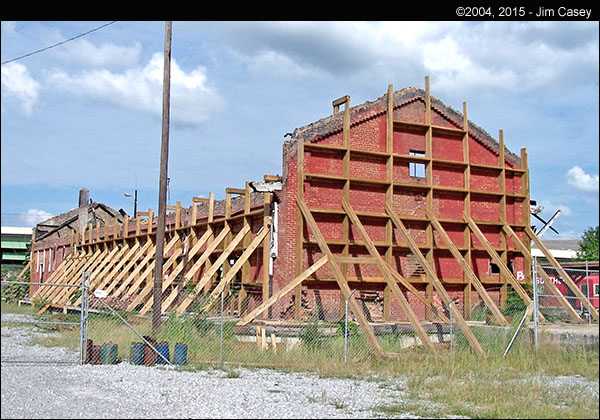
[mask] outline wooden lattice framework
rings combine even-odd
[[[341,301],[348,299],[350,307],[376,355],[385,355],[362,309],[351,292],[350,284],[361,280],[349,276],[349,266],[375,265],[380,273],[384,294],[384,318],[389,321],[391,298],[395,298],[424,346],[433,352],[437,351],[407,298],[411,296],[426,306],[426,319],[448,323],[448,317],[434,305],[434,291],[445,306],[449,306],[448,285],[463,288],[463,312],[451,304],[452,315],[474,351],[479,355],[485,352],[466,323],[471,317],[472,290],[476,291],[499,325],[509,325],[501,310],[506,304],[508,285],[512,287],[530,309],[531,299],[522,286],[532,282],[531,240],[542,250],[568,286],[597,320],[598,313],[547,250],[529,226],[529,176],[527,150],[521,148],[520,167],[507,166],[503,130],[499,132],[497,164],[474,163],[470,158],[467,107],[464,102],[462,128],[433,125],[429,80],[425,78],[424,123],[394,119],[395,108],[393,86],[388,86],[385,116],[385,151],[351,146],[350,96],[333,101],[334,115],[344,106],[341,146],[297,139],[297,162],[295,275],[271,296],[268,270],[271,244],[271,212],[272,192],[263,192],[263,208],[252,208],[249,182],[244,189],[226,188],[223,216],[215,217],[214,193],[207,198],[193,197],[189,224],[182,224],[180,203],[167,209],[175,211],[174,228],[169,229],[164,249],[162,311],[186,312],[197,294],[209,297],[203,308],[207,310],[240,272],[242,286],[237,303],[240,325],[248,324],[289,293],[294,293],[295,314],[299,318],[302,287],[323,284],[318,271],[325,267],[339,289]],[[127,217],[121,226],[115,218],[111,231],[107,226],[79,231],[71,236],[70,253],[45,281],[49,283],[78,284],[83,270],[91,275],[91,291],[102,289],[112,298],[126,302],[125,310],[145,313],[152,308],[153,268],[156,249],[153,211],[149,210],[135,218],[135,234],[131,234]],[[318,207],[307,204],[304,194],[320,182],[341,184],[341,201],[338,207]],[[385,203],[381,211],[356,210],[351,204],[353,185],[385,190]],[[51,306],[63,308],[80,303],[73,297],[74,289],[40,286],[31,299],[46,302],[40,312]],[[305,159],[312,151],[342,157],[342,173],[336,175],[311,172],[306,169]],[[394,206],[395,191],[419,191],[425,198],[424,216],[398,213]],[[424,157],[394,152],[394,132],[409,132],[423,136],[425,148]],[[352,176],[350,168],[355,158],[366,158],[385,163],[385,179]],[[433,205],[435,194],[450,193],[462,197],[462,216],[440,217]],[[438,251],[448,252],[463,272],[462,279],[442,279],[436,272],[435,256]],[[393,180],[395,162],[422,164],[425,170],[422,182],[410,183]],[[471,213],[472,201],[478,197],[492,197],[498,205],[497,220],[474,220]],[[486,254],[500,269],[499,280],[492,281],[479,278],[473,267],[473,253]],[[394,252],[398,250],[412,254],[424,273],[419,277],[406,278],[394,265]],[[439,134],[460,142],[462,159],[451,159],[434,155],[433,140]],[[463,187],[442,185],[433,178],[435,167],[446,167],[461,172]],[[341,220],[341,239],[328,239],[320,230],[314,215]],[[244,284],[261,287],[262,303],[254,308],[243,308]],[[574,323],[582,320],[541,268],[537,267],[538,272],[557,296]],[[471,179],[473,172],[496,178],[497,190],[479,190],[472,187]],[[375,219],[385,226],[385,241],[374,241],[364,223]],[[260,279],[251,280],[250,257],[262,251],[262,273]],[[509,266],[509,258],[516,255],[522,257],[524,277],[519,280]],[[418,243],[411,233],[410,224],[424,224],[426,243]],[[507,217],[508,202],[521,202],[520,220]],[[520,177],[520,192],[507,189],[507,175]],[[462,245],[455,244],[446,230],[458,227],[462,230]],[[232,195],[243,197],[243,212],[232,214]],[[322,255],[311,262],[305,260],[305,250],[317,247]],[[486,290],[490,285],[501,286],[498,305]],[[499,234],[499,244],[491,244],[481,227]],[[206,206],[206,217],[198,220],[197,203]],[[370,256],[351,256],[357,247]],[[234,253],[240,256],[232,266],[228,260]],[[265,174],[265,182],[280,178]],[[191,294],[181,296],[184,289],[192,290]],[[222,276],[216,279],[221,266]]]
[[[299,317],[302,286],[310,285],[311,281],[320,281],[318,270],[327,265],[340,290],[343,301],[350,296],[350,280],[358,281],[347,276],[348,265],[376,264],[385,282],[384,296],[384,314],[389,319],[390,296],[395,296],[422,343],[432,351],[436,351],[424,329],[404,295],[409,293],[428,306],[428,318],[448,322],[447,318],[433,307],[433,290],[437,293],[445,306],[449,306],[450,298],[446,290],[447,283],[436,275],[434,256],[436,250],[449,251],[464,273],[460,282],[453,281],[453,285],[461,284],[464,291],[463,314],[458,310],[456,305],[451,305],[452,315],[474,351],[481,355],[485,352],[465,321],[471,317],[471,290],[476,290],[498,324],[507,326],[508,322],[499,307],[505,307],[508,285],[512,286],[530,310],[532,301],[521,284],[531,283],[531,266],[532,262],[529,239],[540,242],[529,227],[529,176],[527,150],[521,149],[521,167],[506,166],[506,161],[503,130],[499,134],[498,164],[479,164],[471,162],[469,154],[469,125],[466,102],[463,106],[463,128],[452,128],[433,125],[429,79],[426,77],[425,110],[424,123],[394,120],[393,86],[388,87],[387,99],[385,151],[367,150],[350,146],[350,96],[345,96],[333,102],[334,114],[340,112],[340,106],[345,105],[341,145],[325,144],[298,139],[297,156],[296,278],[288,283],[276,294],[239,322],[244,325],[294,289],[296,313]],[[386,189],[385,212],[355,211],[349,203],[353,184]],[[320,181],[342,184],[341,208],[310,207],[304,197],[311,184]],[[472,256],[473,252],[486,253],[499,268],[500,299],[498,307],[485,288],[493,282],[480,280],[472,268]],[[426,197],[425,217],[397,214],[393,208],[394,189],[408,189],[421,191]],[[425,140],[425,157],[394,153],[393,134],[397,129],[421,133]],[[312,151],[342,155],[342,174],[313,173],[306,170],[305,156]],[[433,206],[434,194],[441,191],[462,195],[464,204],[462,218],[436,217]],[[386,180],[350,176],[351,158],[359,156],[385,161]],[[408,250],[414,254],[425,273],[419,280],[404,278],[392,265],[393,252],[398,249]],[[432,144],[434,132],[460,139],[462,146],[462,160],[451,160],[434,156]],[[425,165],[425,183],[411,184],[393,181],[394,161],[417,162]],[[474,220],[471,216],[471,199],[479,196],[493,197],[497,199],[499,211],[496,220]],[[464,182],[463,187],[451,187],[437,184],[433,177],[433,169],[436,165],[455,168],[462,171]],[[315,215],[342,219],[342,240],[326,239],[314,219]],[[348,301],[374,352],[381,355],[382,351],[372,329],[352,295]],[[470,180],[472,170],[497,178],[499,188],[495,190],[473,190]],[[385,222],[385,242],[373,242],[360,219],[379,219]],[[426,223],[426,244],[417,244],[404,224],[412,222]],[[519,281],[508,265],[509,254],[522,256],[525,276]],[[454,244],[443,226],[462,226],[464,240],[461,246]],[[303,259],[304,249],[317,245],[323,256],[307,266]],[[509,201],[521,203],[521,218],[507,223],[507,205]],[[506,181],[508,172],[521,175],[520,192],[508,191]],[[574,322],[583,322],[556,287],[554,291]],[[496,230],[500,238],[500,245],[492,245],[479,226]],[[350,248],[365,247],[371,257],[350,257]],[[351,225],[358,231],[359,237],[350,238]],[[313,233],[312,239],[305,237],[306,226]],[[415,286],[425,286],[424,296]],[[585,298],[575,286],[574,291],[578,297]],[[342,250],[339,254],[332,252],[331,247]],[[547,278],[546,272],[538,268],[542,276]],[[399,232],[400,240],[394,237],[394,231]],[[472,238],[476,238],[480,244],[475,246]]]
[[[240,289],[237,295],[237,313],[241,315],[252,308],[245,307],[246,287],[259,288],[262,301],[267,301],[269,292],[269,264],[271,240],[271,212],[272,192],[253,193],[262,195],[262,206],[252,206],[252,189],[248,181],[244,189],[227,188],[222,206],[222,215],[216,217],[214,193],[210,193],[208,198],[193,197],[190,217],[184,225],[181,203],[166,208],[175,211],[173,227],[167,229],[164,250],[162,312],[172,310],[179,314],[187,310],[198,294],[206,295],[209,299],[203,309],[208,309],[209,305],[223,290],[227,290],[236,277],[240,279]],[[66,309],[79,304],[80,299],[74,297],[75,289],[54,287],[49,284],[79,284],[83,270],[90,275],[90,292],[103,289],[109,299],[128,311],[139,311],[142,315],[151,310],[153,299],[153,274],[156,249],[156,236],[153,211],[139,212],[135,220],[135,232],[130,231],[128,217],[121,225],[115,216],[112,226],[104,225],[72,232],[69,248],[71,252],[45,281],[49,286],[42,285],[32,296],[32,302],[44,302],[40,313],[51,307]],[[251,278],[251,257],[258,258],[258,252],[262,255],[261,271]],[[232,210],[232,196],[239,196],[243,202],[242,209],[234,214]],[[198,218],[198,203],[204,206],[205,217]],[[265,181],[277,181],[279,176],[265,175]],[[230,266],[230,260],[234,255],[238,258]],[[217,274],[222,266],[222,275]]]

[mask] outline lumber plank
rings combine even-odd
[[[191,293],[187,295],[179,306],[177,307],[176,312],[179,314],[183,313],[188,306],[192,303],[195,297],[212,277],[227,259],[231,253],[250,231],[251,229],[249,225],[245,225],[236,235],[233,239],[223,251],[212,266],[204,273],[202,277],[196,285]]]
[[[128,312],[132,310],[154,289],[154,282],[147,281],[152,275],[155,265],[154,263],[147,264],[150,260],[146,261],[147,266],[141,275],[137,275],[133,283],[123,297],[127,298],[135,292],[137,292],[137,295],[127,308]],[[180,237],[178,233],[175,234],[163,248],[163,257],[175,244],[180,242]],[[150,255],[155,258],[156,252],[156,245]],[[139,290],[140,285],[146,280],[146,286]],[[163,279],[163,290],[166,287]],[[163,278],[164,276],[164,270],[165,264],[163,264]],[[170,257],[167,262],[172,260]],[[152,303],[150,303],[151,308]]]
[[[437,292],[442,299],[445,305],[449,306],[461,330],[475,352],[480,355],[484,355],[485,352],[476,338],[464,320],[460,312],[455,305],[451,305],[450,299],[447,293],[431,266],[418,247],[418,246],[410,236],[403,223],[395,213],[390,205],[386,203],[386,209],[394,224],[399,230],[402,236],[409,246],[411,250],[418,258],[422,266]]]
[[[175,279],[179,271],[174,271],[166,275],[169,268],[174,264],[184,251],[185,247],[189,246],[196,237],[196,232],[192,228],[192,231],[168,259],[166,263],[164,263],[162,268],[163,274],[162,291],[165,291]],[[152,308],[153,300],[153,295],[150,295],[140,311],[140,314],[145,314]],[[144,287],[139,293],[137,301],[140,301],[148,295],[153,288],[148,287]],[[207,231],[200,240],[203,244],[210,235],[210,232]],[[181,264],[181,268],[179,270],[183,269],[184,264]],[[145,278],[146,273],[141,276]],[[184,260],[188,262],[188,259]]]
[[[173,253],[163,265],[163,272],[162,291],[164,292],[172,283],[179,272],[166,275],[170,267],[174,264],[184,251],[185,247],[189,246],[196,237],[196,232],[193,228],[191,232]],[[140,314],[144,314],[150,310],[154,301],[154,296],[152,293],[148,298],[140,311]],[[154,288],[147,285],[143,289],[138,292],[138,298],[135,299],[139,302],[144,299]],[[145,273],[141,276],[145,278]]]
[[[464,218],[473,232],[482,244],[492,259],[498,266],[501,271],[509,280],[523,301],[528,305],[531,303],[531,299],[520,284],[518,283],[513,274],[491,245],[472,218],[465,213],[463,213]]]
[[[229,225],[225,224],[220,233],[208,243],[205,250],[200,257],[188,271],[185,275],[179,288],[174,288],[166,299],[163,300],[162,307],[162,312],[166,311],[179,294],[181,287],[185,287],[195,274],[208,259],[219,244],[223,241],[230,231]],[[194,255],[201,247],[200,240],[188,254],[191,254],[195,247]],[[187,261],[183,261],[177,266],[176,271],[182,269],[187,265]],[[210,239],[213,232],[211,227],[210,234],[207,230],[207,239]],[[170,275],[169,278],[172,282],[175,279],[176,275]],[[188,256],[191,258],[192,254]]]
[[[98,250],[88,258],[84,260],[69,272],[65,274],[61,283],[67,285],[74,285],[81,282],[81,271],[85,270],[86,267],[98,258],[102,253]],[[47,298],[50,302],[51,305],[66,301],[71,294],[75,292],[75,287],[56,287],[54,293],[50,294]]]
[[[549,262],[556,270],[560,276],[569,288],[580,300],[592,316],[598,321],[599,319],[598,311],[590,303],[587,297],[581,291],[566,272],[539,238],[531,228],[530,226],[526,226],[525,229],[526,234],[535,242],[538,247],[544,254]]]
[[[538,272],[550,290],[557,298],[562,307],[567,311],[572,321],[579,323],[584,322],[577,312],[574,309],[554,283],[549,277],[539,264],[536,266]],[[529,251],[511,227],[503,220],[502,221],[504,224],[502,229],[506,232],[521,251],[526,259],[533,261],[533,257]],[[537,279],[533,279],[534,283]]]
[[[385,355],[375,335],[364,314],[362,309],[358,304],[353,296],[347,282],[342,273],[339,267],[335,262],[334,257],[314,219],[303,198],[297,195],[296,199],[298,207],[303,215],[305,220],[316,238],[321,252],[327,256],[327,261],[338,285],[345,299],[349,299],[350,306],[359,323],[364,334],[368,340],[374,353],[380,357]]]
[[[90,293],[93,293],[93,291],[100,288],[99,286],[104,282],[106,277],[110,277],[110,275],[118,262],[122,260],[124,256],[128,254],[130,251],[129,245],[125,242],[122,247],[118,248],[118,252],[111,257],[107,258],[107,260],[104,266],[95,276],[91,276],[90,280],[89,289]],[[79,300],[78,300],[76,304],[79,304]]]
[[[132,259],[123,269],[121,274],[111,284],[106,287],[106,292],[110,294],[112,290],[116,287],[119,281],[126,275],[125,279],[121,283],[119,287],[111,295],[111,297],[119,297],[130,283],[135,279],[138,274],[148,263],[151,260],[155,257],[155,253],[156,247],[151,240],[148,240],[144,246],[138,251]],[[135,265],[135,267],[132,272],[128,271]],[[140,263],[139,258],[143,258]]]
[[[215,288],[210,295],[209,299],[209,303],[204,306],[203,310],[208,310],[214,301],[213,301],[230,282],[259,245],[269,232],[270,226],[263,226],[262,230],[258,233],[248,247],[244,250],[242,254]]]
[[[375,258],[378,267],[391,290],[394,295],[398,300],[403,310],[410,322],[413,328],[419,337],[423,345],[435,353],[437,351],[411,307],[409,303],[390,273],[388,268],[377,250],[375,245],[369,236],[352,207],[345,198],[342,198],[342,205],[351,222],[356,228],[372,258]]]
[[[509,326],[508,322],[487,292],[482,284],[469,265],[465,260],[460,252],[437,219],[427,208],[426,213],[434,228],[438,233],[454,257],[461,267],[464,273],[471,279],[471,283],[476,289],[496,320],[500,325]]]
[[[327,257],[324,256],[304,271],[293,280],[284,286],[276,293],[256,308],[241,319],[237,324],[241,326],[245,325],[254,320],[259,315],[270,307],[278,300],[294,289],[297,286],[314,273],[320,268],[327,263]]]

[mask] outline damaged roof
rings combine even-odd
[[[284,147],[292,147],[299,138],[307,142],[315,142],[334,133],[343,129],[344,112],[339,112],[302,127],[296,128],[292,134],[291,138]],[[379,98],[350,108],[351,125],[368,119],[387,113],[387,93]],[[426,92],[418,87],[409,87],[394,92],[394,108],[396,109],[416,100],[421,100],[425,104]],[[499,153],[499,142],[481,127],[469,120],[469,135],[486,147],[497,154]],[[437,111],[453,124],[458,127],[463,128],[463,114],[446,105],[436,97],[431,96],[431,108]],[[505,157],[519,167],[521,158],[509,150],[505,147]]]

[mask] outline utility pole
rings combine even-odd
[[[165,229],[168,162],[169,134],[170,110],[170,77],[171,55],[172,21],[165,21],[164,61],[163,92],[162,115],[162,127],[161,150],[159,185],[158,215],[156,237],[156,249],[154,275],[153,302],[152,309],[152,328],[153,334],[156,334],[160,328],[162,305],[162,271],[164,255],[164,243]]]

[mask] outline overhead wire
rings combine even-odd
[[[33,55],[50,49],[61,45],[74,40],[82,37],[96,31],[113,24],[118,21],[112,21],[107,23],[76,36],[60,42],[38,50],[34,51],[12,59],[0,63],[2,65],[22,59]]]

